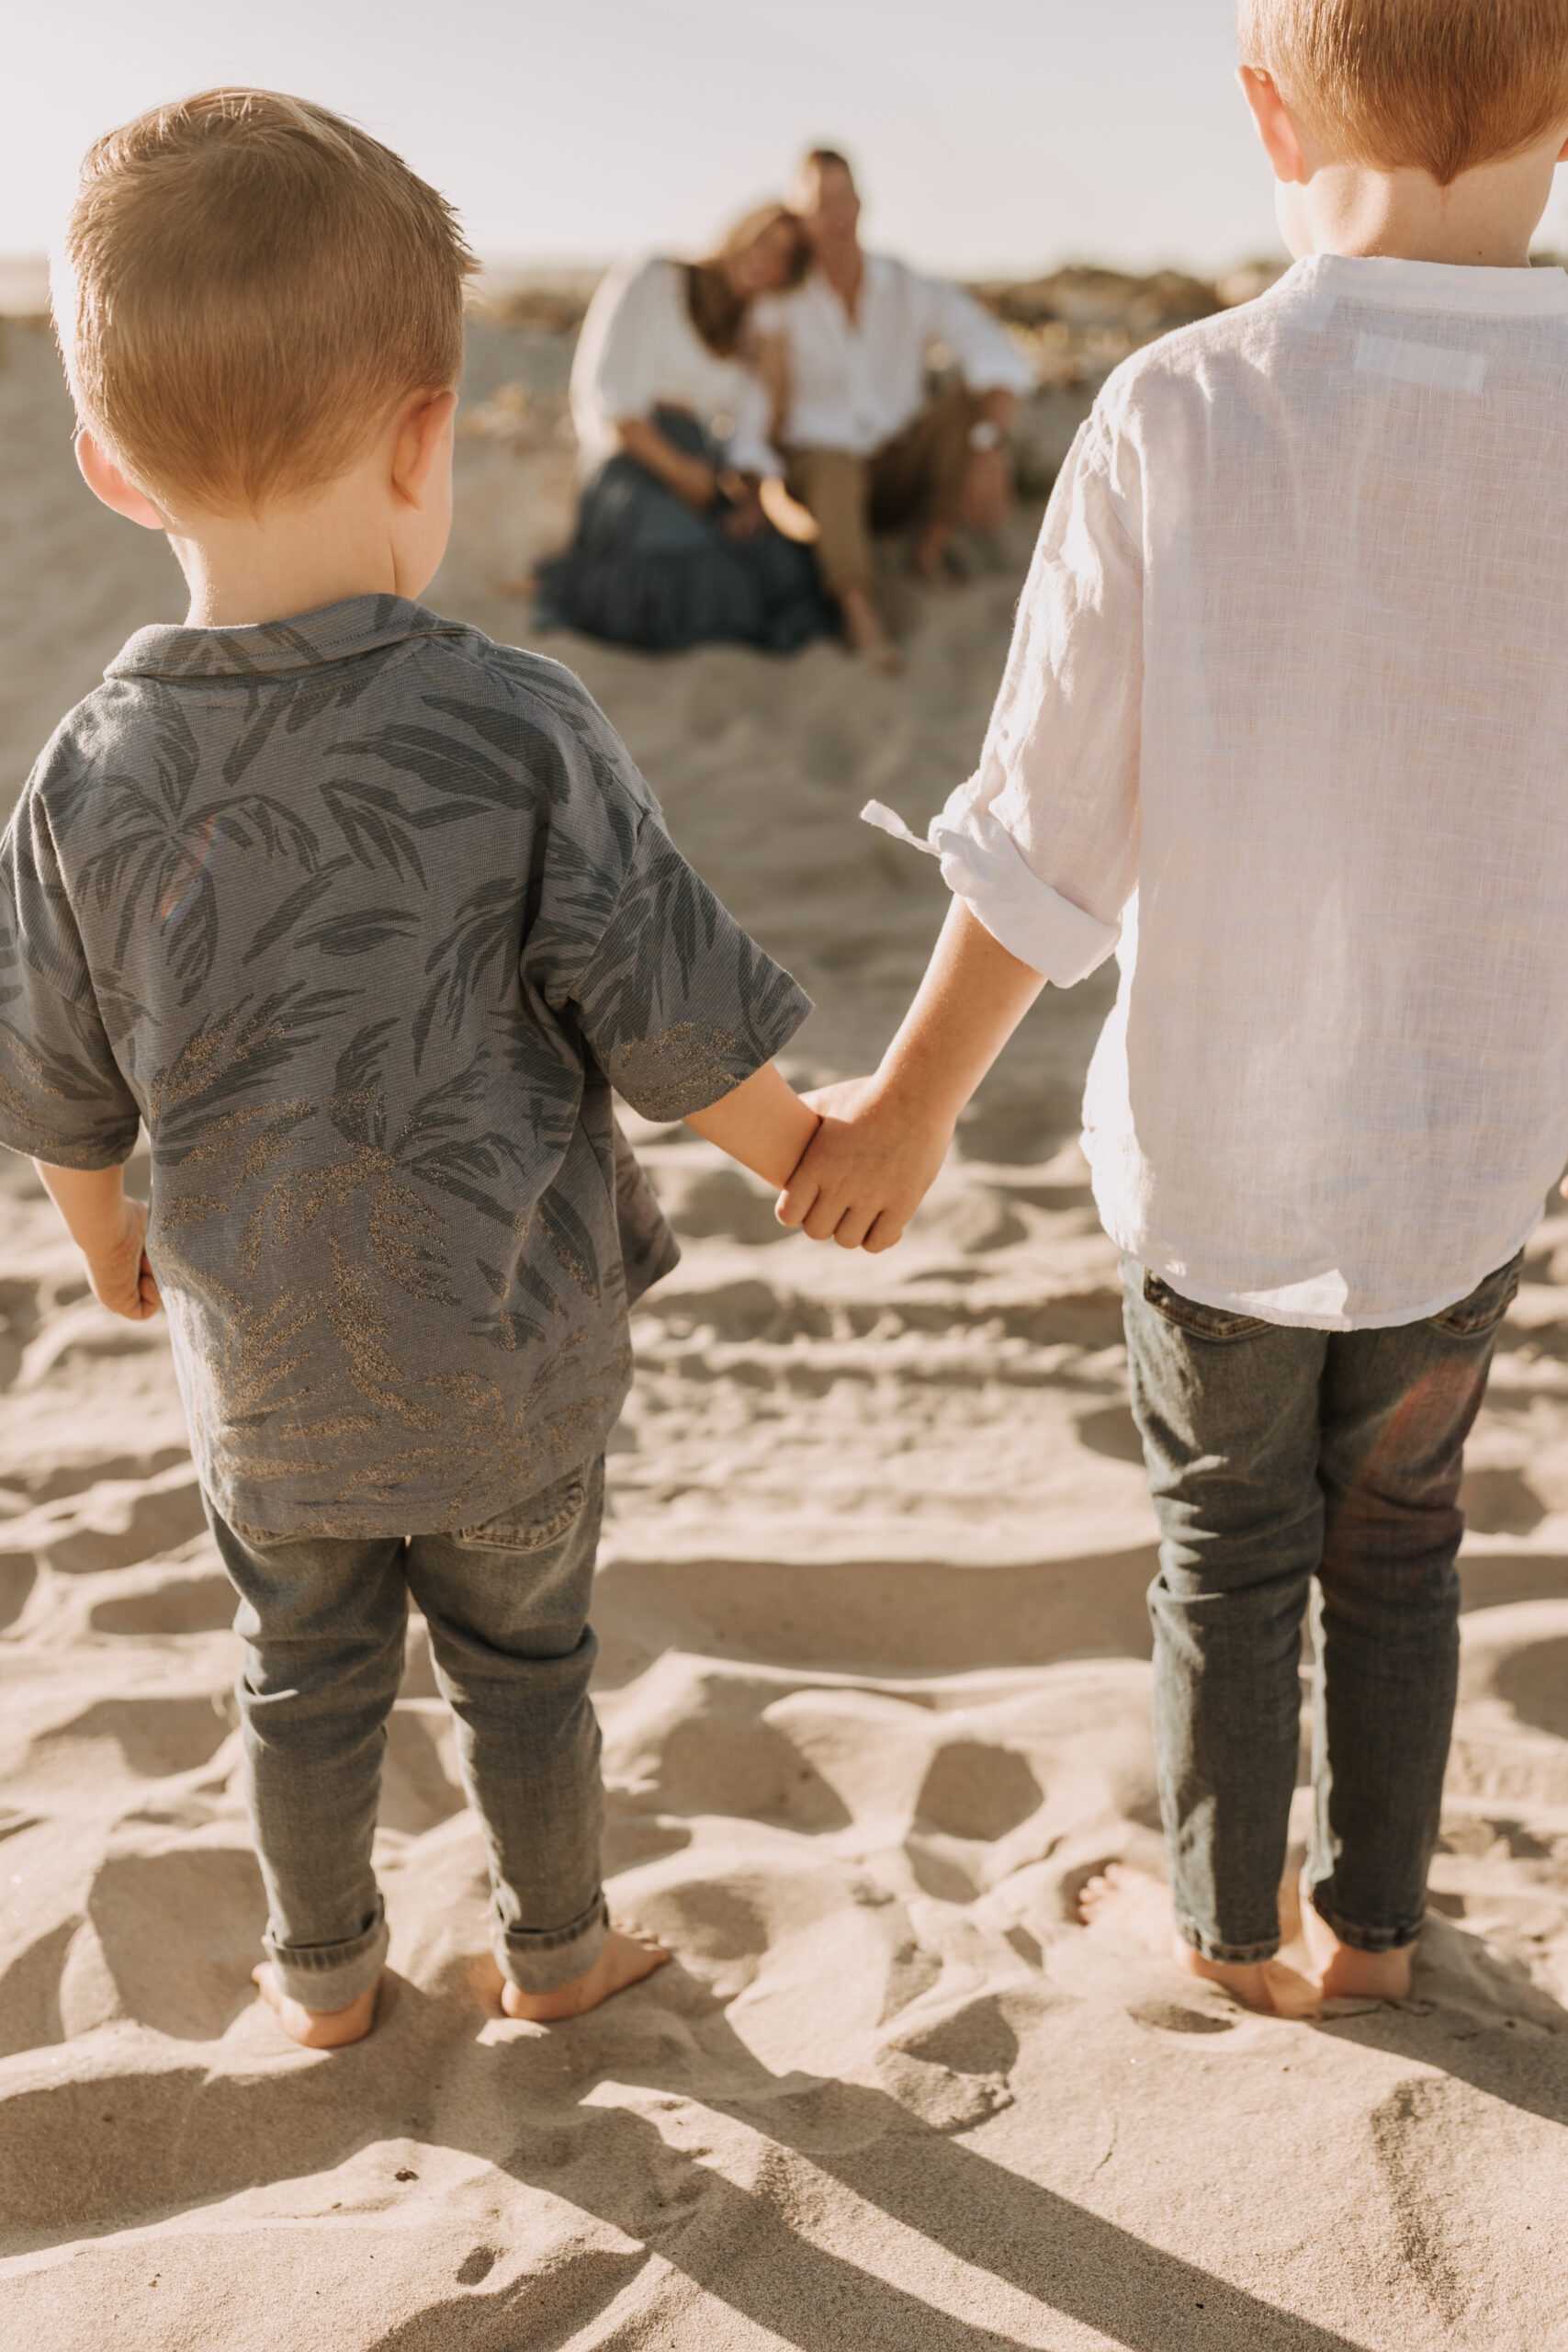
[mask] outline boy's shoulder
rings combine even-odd
[[[492,639],[476,627],[465,625],[434,633],[418,647],[419,703],[434,720],[452,722],[479,736],[491,752],[518,762],[536,783],[547,785],[553,811],[569,816],[580,782],[587,780],[597,806],[595,814],[636,820],[660,813],[658,803],[617,731],[581,679],[564,663],[547,655]]]
[[[1108,422],[1122,422],[1138,410],[1194,389],[1210,400],[1235,369],[1254,374],[1269,351],[1297,325],[1301,306],[1283,281],[1265,294],[1172,330],[1134,352],[1109,375],[1095,406]]]
[[[252,645],[233,654],[233,633],[153,628],[136,632],[96,685],[64,716],[41,751],[23,790],[22,803],[40,807],[52,831],[67,831],[102,780],[196,768],[214,746],[226,771],[235,759],[224,738],[279,738],[306,747],[318,722],[338,738],[346,720],[360,749],[378,731],[396,731],[411,752],[478,740],[473,757],[517,764],[547,788],[553,807],[568,807],[585,769],[595,797],[644,814],[658,806],[620,738],[581,680],[558,660],[491,639],[477,628],[410,607],[412,625],[398,643],[336,648],[308,667],[270,667],[255,662]]]

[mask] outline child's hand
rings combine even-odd
[[[67,1170],[36,1159],[36,1170],[85,1260],[93,1292],[107,1309],[129,1319],[144,1321],[161,1310],[161,1296],[144,1249],[148,1215],[145,1204],[125,1194],[121,1167],[92,1170]]]
[[[145,1204],[127,1196],[120,1202],[123,1220],[118,1234],[110,1233],[85,1253],[90,1283],[96,1298],[112,1312],[131,1320],[145,1320],[161,1311],[161,1296],[144,1247],[148,1213]]]
[[[877,1078],[846,1080],[817,1091],[803,1099],[822,1116],[822,1124],[781,1194],[776,1213],[782,1225],[803,1228],[809,1238],[878,1253],[895,1245],[941,1167],[952,1138],[953,1125],[914,1112]]]

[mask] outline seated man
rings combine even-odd
[[[985,529],[1003,520],[1012,498],[1006,432],[1019,396],[1033,383],[1031,367],[999,325],[961,288],[919,275],[891,256],[863,253],[857,235],[861,202],[848,161],[835,151],[816,148],[804,160],[794,202],[812,246],[813,267],[797,291],[758,303],[752,317],[777,375],[783,411],[778,428],[788,465],[788,489],[816,520],[818,558],[825,584],[840,605],[852,643],[883,672],[899,667],[874,595],[869,530],[918,524],[914,568],[926,578],[934,577],[953,526],[961,516]],[[956,358],[964,381],[931,401],[925,371],[931,345],[941,343]]]

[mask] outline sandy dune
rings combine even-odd
[[[1154,1533],[1125,1400],[1112,1252],[1097,1227],[1074,1137],[1077,1090],[1108,990],[1103,975],[1037,1012],[986,1090],[910,1241],[885,1260],[851,1259],[780,1235],[762,1193],[682,1129],[638,1134],[687,1255],[636,1318],[640,1382],[616,1442],[599,1604],[615,1908],[671,1942],[677,1964],[592,2018],[549,2030],[501,2020],[486,1961],[482,1859],[417,1627],[389,1739],[381,1836],[394,1963],[376,2034],[340,2055],[297,2051],[250,1997],[262,1905],[237,1788],[229,1599],[202,1523],[163,1334],[102,1314],[23,1163],[0,1170],[0,2339],[35,2352],[589,2352],[1131,2347],[1133,2352],[1547,2352],[1568,2344],[1568,1216],[1541,1228],[1472,1457],[1465,1684],[1429,1932],[1411,2004],[1276,2025],[1073,1923],[1075,1889],[1109,1855],[1157,1861],[1145,1609]],[[996,562],[946,598],[906,599],[908,674],[869,684],[827,645],[783,665],[726,650],[663,664],[558,639],[627,736],[695,863],[818,1000],[791,1074],[825,1077],[874,1058],[919,970],[943,898],[933,870],[854,820],[870,792],[921,822],[976,751],[1030,535],[1027,516]],[[67,413],[42,337],[13,327],[0,370],[3,796],[133,623],[180,609],[167,553],[93,510],[71,472]],[[525,608],[496,593],[556,526],[570,462],[554,423],[565,343],[493,327],[478,333],[455,552],[432,601],[513,636]]]

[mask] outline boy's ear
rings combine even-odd
[[[434,395],[419,394],[408,402],[398,418],[392,458],[392,485],[411,505],[422,506],[437,473],[443,455],[449,448],[452,422],[457,404],[457,392],[454,390]]]
[[[87,485],[96,498],[107,507],[141,526],[161,532],[165,527],[164,519],[149,499],[132,484],[94,435],[85,428],[78,430],[74,443],[77,464]]]
[[[1303,184],[1311,177],[1295,122],[1271,75],[1263,69],[1242,65],[1237,68],[1236,78],[1277,179],[1285,184]]]

